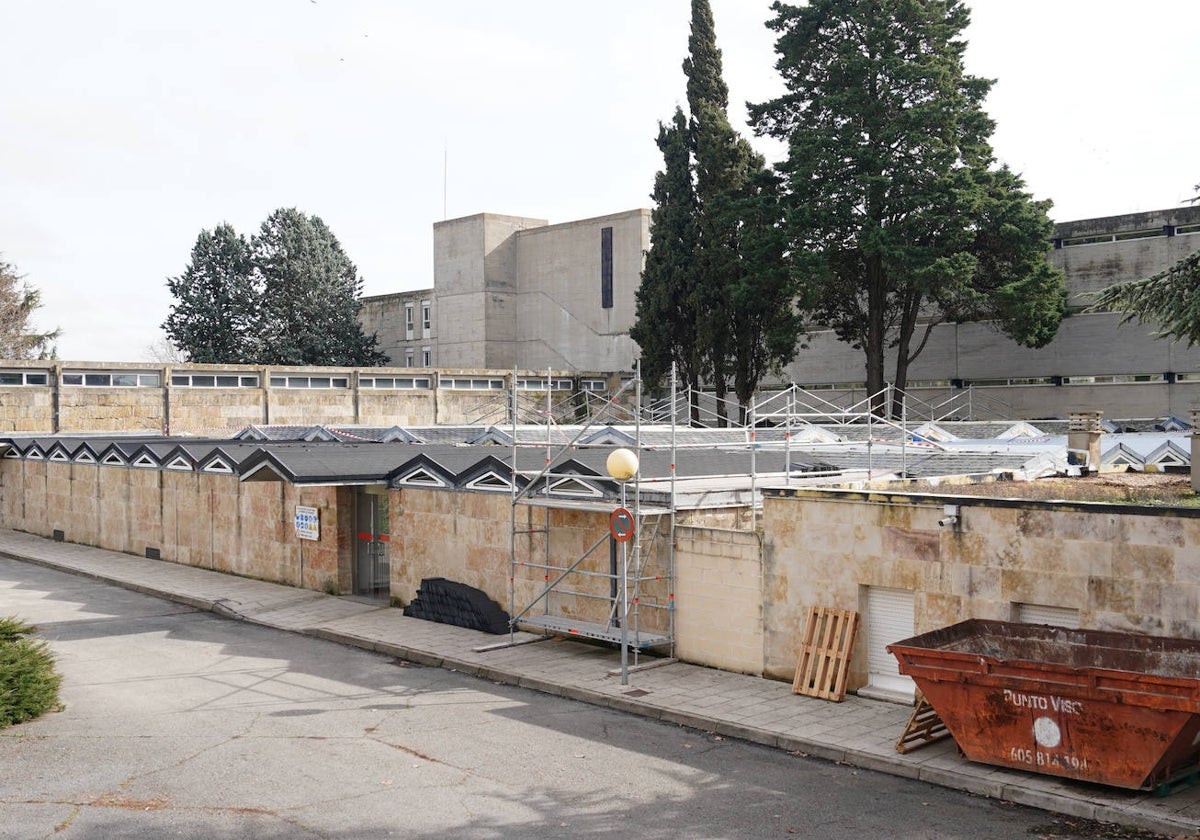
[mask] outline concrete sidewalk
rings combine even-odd
[[[508,638],[404,617],[398,609],[95,548],[52,541],[0,528],[0,555],[83,575],[223,615],[372,650],[427,665],[444,668],[723,735],[1074,816],[1134,826],[1168,834],[1192,834],[1200,831],[1200,787],[1182,788],[1165,798],[966,762],[949,738],[902,756],[893,748],[911,713],[908,707],[853,696],[839,704],[792,694],[790,684],[680,663],[633,672],[627,686],[609,672],[620,668],[620,652],[559,638],[481,652],[477,649]],[[519,632],[519,640],[541,638]]]

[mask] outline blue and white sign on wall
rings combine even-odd
[[[316,507],[296,505],[294,521],[296,535],[299,539],[303,539],[316,541],[320,539],[319,512]]]

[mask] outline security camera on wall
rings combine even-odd
[[[959,505],[944,505],[944,516],[937,521],[940,527],[955,527],[959,521]]]

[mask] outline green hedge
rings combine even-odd
[[[36,628],[14,618],[0,618],[0,728],[33,719],[58,706],[58,693],[62,677],[54,672],[53,656],[45,642],[27,638]]]

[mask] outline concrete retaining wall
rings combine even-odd
[[[0,385],[0,431],[14,433],[138,432],[226,436],[249,425],[317,425],[430,426],[438,424],[507,423],[512,371],[474,369],[448,372],[431,369],[306,367],[282,370],[250,366],[176,365],[164,366],[32,361],[3,361],[0,370],[16,373],[44,375],[45,385]],[[126,387],[99,387],[61,384],[63,370],[103,373],[136,372],[154,377],[158,383],[170,383],[172,374],[217,374],[256,378],[257,387],[196,387],[158,384]],[[345,378],[347,388],[270,387],[271,376]],[[503,381],[504,388],[478,390],[438,387],[439,375]],[[360,387],[360,378],[427,379],[429,388],[389,388]],[[546,370],[517,372],[520,378],[544,379]],[[552,397],[556,404],[568,399],[570,391],[556,390]],[[579,374],[551,372],[554,379],[570,379]],[[521,391],[522,396],[538,398],[538,391]],[[592,374],[589,379],[609,379],[605,374]]]

